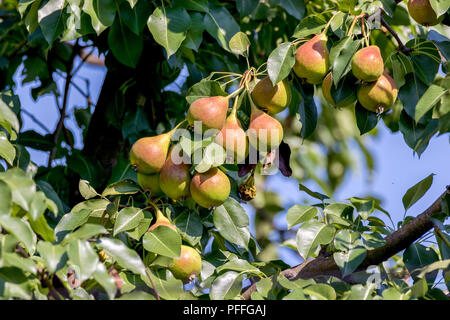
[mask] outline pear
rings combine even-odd
[[[380,113],[384,111],[389,110],[394,103],[397,97],[398,91],[397,86],[393,78],[386,74],[381,75],[376,82],[368,83],[363,85],[359,88],[357,93],[357,97],[362,106],[368,110],[374,112]]]
[[[151,192],[151,196],[157,196],[162,195],[162,191],[160,187],[160,176],[159,174],[147,175],[139,173],[137,175],[138,185],[145,191],[149,191]]]
[[[160,186],[163,192],[169,197],[175,200],[179,200],[180,198],[188,196],[189,194],[190,175],[189,173],[190,165],[183,163],[177,164],[173,162],[172,156],[173,152],[173,148],[172,148],[160,172]]]
[[[136,141],[133,145],[130,152],[130,162],[136,171],[140,173],[149,175],[150,174],[158,173],[161,169],[165,162],[167,155],[172,135],[174,131],[170,131],[170,132],[156,136],[150,137],[143,137]]]
[[[273,85],[269,77],[267,76],[258,82],[255,86],[252,92],[252,98],[256,105],[262,109],[266,109],[269,114],[276,114],[286,109],[290,103],[291,99],[291,88],[289,83],[286,79],[280,82],[274,86]]]
[[[173,258],[173,265],[168,268],[172,273],[175,278],[183,281],[183,283],[187,283],[193,280],[201,272],[202,262],[200,254],[193,248],[188,246],[182,245],[181,248],[180,258]]]
[[[408,0],[408,10],[411,17],[418,23],[425,26],[433,26],[439,23],[441,21],[439,20],[436,13],[432,7],[429,0]]]
[[[351,64],[352,68],[352,72],[356,78],[363,81],[368,82],[376,81],[383,73],[384,69],[384,64],[379,47],[373,45],[361,49],[353,56]]]
[[[327,46],[327,36],[324,34],[318,34],[297,49],[295,57],[295,62],[293,69],[296,75],[301,78],[305,78],[308,83],[313,84],[319,84],[327,73],[329,68],[329,52]]]
[[[160,226],[166,226],[174,230],[175,231],[177,231],[175,226],[170,222],[168,218],[166,218],[162,212],[158,209],[156,211],[156,220],[154,224],[149,228],[149,231],[151,231],[155,229]]]
[[[252,105],[251,117],[249,127],[247,132],[249,139],[250,144],[257,150],[267,152],[277,148],[280,144],[283,138],[283,128],[279,121],[269,115],[261,110]]]
[[[202,132],[208,129],[215,129],[219,130],[223,127],[227,114],[229,102],[229,98],[224,96],[214,96],[212,97],[206,97],[200,98],[194,101],[190,106],[187,113],[187,118],[190,125],[194,125],[194,121],[202,121]]]
[[[322,85],[322,90],[324,97],[325,98],[327,102],[336,107],[341,108],[349,105],[354,103],[356,101],[356,97],[352,90],[348,95],[336,104],[331,93],[331,91],[333,84],[332,76],[332,72],[329,72],[323,80]]]
[[[192,179],[190,185],[190,190],[193,200],[202,207],[209,208],[221,205],[229,196],[231,188],[229,179],[222,171],[215,167],[214,167],[203,173],[196,173]]]
[[[215,142],[223,147],[226,151],[227,159],[227,163],[231,163],[230,159],[232,159],[234,163],[241,163],[245,160],[247,156],[249,151],[248,142],[246,134],[237,118],[236,113],[236,109],[233,109],[229,116],[227,118],[225,124],[219,133],[215,136]]]

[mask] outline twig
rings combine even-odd
[[[29,117],[40,127],[47,133],[51,133],[50,132],[46,126],[36,118],[33,114],[28,111],[24,109],[20,109],[22,110],[20,111]]]
[[[396,40],[398,44],[398,50],[399,50],[406,55],[409,55],[412,50],[412,49],[405,46],[401,40],[398,35],[384,19],[380,15],[380,21],[382,25],[383,26],[389,31]]]
[[[155,286],[154,282],[153,281],[149,271],[146,268],[146,273],[150,281],[152,286],[157,300],[160,300],[160,298]]]

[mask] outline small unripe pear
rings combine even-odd
[[[327,36],[324,34],[318,34],[298,48],[296,52],[295,63],[293,69],[296,75],[301,78],[305,78],[308,83],[312,84],[316,84],[320,83],[328,71],[329,67],[329,52],[327,46]]]
[[[171,132],[151,137],[145,137],[138,140],[132,146],[130,153],[130,162],[136,171],[140,173],[149,175],[150,174],[158,173],[161,169],[166,159],[171,139],[172,131]]]
[[[178,279],[183,281],[183,283],[187,283],[193,280],[200,273],[202,265],[202,261],[200,255],[194,248],[183,245],[182,244],[181,249],[180,258],[173,258],[173,265],[169,269],[172,273],[174,277]]]
[[[291,88],[289,83],[286,79],[280,82],[274,86],[273,85],[269,77],[267,76],[258,82],[255,86],[252,92],[252,98],[256,105],[262,109],[266,109],[269,114],[276,114],[286,109],[290,103],[291,99]]]
[[[169,153],[169,155],[166,160],[165,163],[160,172],[160,186],[163,192],[169,197],[175,200],[179,200],[181,198],[189,195],[190,174],[189,173],[190,165],[183,163],[177,164],[173,162],[172,156],[173,148]]]
[[[359,50],[353,57],[351,64],[352,68],[352,72],[356,78],[363,81],[368,82],[376,81],[383,73],[384,69],[384,64],[382,56],[380,50],[378,46],[369,46]]]
[[[224,96],[214,96],[212,97],[206,97],[200,98],[194,101],[190,106],[187,113],[187,118],[190,125],[194,125],[194,121],[202,121],[202,131],[209,129],[215,129],[219,130],[223,127],[227,114],[229,102],[228,98]]]
[[[149,191],[151,192],[151,196],[157,196],[162,195],[162,191],[160,187],[160,176],[159,174],[147,175],[139,173],[137,173],[137,178],[139,186],[145,191]]]
[[[232,158],[234,163],[241,163],[245,160],[247,156],[249,151],[248,142],[246,134],[237,118],[235,108],[227,118],[224,126],[219,133],[215,136],[215,142],[223,147],[226,150],[227,160]]]
[[[163,213],[158,209],[156,212],[156,219],[155,223],[151,226],[150,225],[149,231],[151,231],[155,229],[160,226],[166,226],[174,230],[175,231],[177,231],[175,226],[169,221],[169,219],[165,217]]]
[[[440,22],[438,18],[436,13],[432,7],[429,0],[408,0],[408,10],[411,17],[418,23],[425,26],[434,26]]]
[[[342,98],[342,100],[337,103],[335,102],[331,92],[333,84],[332,76],[332,72],[329,72],[322,82],[322,90],[324,97],[328,103],[339,108],[340,108],[353,104],[356,100],[356,95],[352,92],[354,91],[348,92],[347,96]]]
[[[359,89],[357,93],[357,97],[362,106],[368,110],[374,112],[380,113],[384,111],[389,110],[394,103],[397,97],[398,91],[397,86],[393,78],[386,74],[382,74],[376,82],[369,83],[362,85]]]
[[[251,117],[249,127],[247,132],[250,144],[257,150],[264,152],[268,152],[272,150],[277,148],[280,144],[283,138],[283,128],[279,121],[252,105]]]
[[[229,196],[231,189],[229,178],[222,171],[215,167],[214,167],[203,173],[196,173],[191,180],[190,186],[191,196],[196,203],[202,207],[209,208],[221,205]]]

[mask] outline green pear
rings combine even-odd
[[[279,121],[269,115],[261,110],[252,105],[251,117],[249,127],[247,132],[250,144],[257,150],[267,152],[277,148],[280,144],[283,138],[283,128]]]
[[[169,197],[175,200],[178,200],[183,197],[189,196],[189,191],[190,177],[189,170],[191,165],[183,163],[178,164],[174,163],[172,158],[174,149],[172,148],[160,172],[160,186],[163,192]]]
[[[308,83],[313,84],[319,84],[327,73],[329,68],[329,52],[327,46],[327,36],[324,34],[318,34],[310,40],[303,44],[297,49],[295,57],[295,62],[293,69],[296,75],[301,78],[305,78]]]
[[[202,130],[203,132],[208,129],[215,129],[219,130],[223,127],[227,114],[229,102],[229,98],[224,96],[215,96],[211,97],[206,97],[200,98],[194,101],[190,106],[187,113],[187,118],[190,125],[194,125],[194,121],[201,121],[202,125]]]
[[[181,248],[180,258],[173,258],[173,265],[168,268],[172,273],[175,278],[183,281],[183,283],[187,283],[193,280],[201,272],[202,262],[200,254],[193,248],[188,246],[182,245]]]
[[[215,167],[214,167],[203,173],[196,173],[191,180],[190,187],[191,196],[196,203],[202,207],[209,208],[219,206],[228,198],[231,188],[229,178],[222,171]]]
[[[353,56],[351,64],[352,68],[352,72],[356,78],[363,81],[368,82],[376,81],[383,73],[384,69],[384,64],[382,56],[379,47],[373,45],[361,49]]]
[[[165,162],[171,140],[172,131],[167,133],[151,137],[143,137],[136,141],[133,145],[130,152],[130,163],[137,172],[148,175],[158,173],[161,169]]]
[[[147,175],[139,173],[137,173],[137,178],[139,186],[145,191],[149,191],[151,192],[151,196],[157,196],[162,195],[162,191],[160,187],[160,176],[159,174]]]
[[[290,103],[291,99],[291,88],[289,83],[287,79],[280,82],[274,86],[273,85],[269,77],[267,76],[258,82],[253,89],[251,94],[252,98],[256,105],[262,109],[266,109],[269,114],[276,114],[286,109]]]
[[[380,113],[384,111],[389,110],[394,103],[397,97],[398,93],[397,86],[393,78],[386,74],[383,74],[378,78],[376,82],[368,83],[364,84],[359,88],[357,93],[357,97],[362,106],[368,110],[374,112]]]
[[[439,23],[441,19],[438,19],[437,15],[431,5],[429,0],[408,0],[408,10],[411,17],[418,23],[425,26],[433,26]]]

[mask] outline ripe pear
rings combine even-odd
[[[189,195],[190,174],[189,173],[190,165],[183,163],[178,164],[174,162],[172,157],[173,153],[173,148],[169,153],[169,154],[160,172],[160,186],[163,192],[169,197],[175,200],[179,200],[181,198]]]
[[[246,134],[241,125],[236,115],[236,109],[233,109],[229,116],[227,118],[224,126],[219,133],[215,136],[215,143],[219,144],[226,150],[227,160],[232,158],[234,163],[241,163],[245,160],[247,156],[249,151],[248,142]],[[228,164],[231,161],[227,161]]]
[[[384,68],[384,64],[382,56],[380,50],[378,46],[372,45],[359,50],[353,57],[351,62],[352,70],[353,75],[360,80],[367,82],[375,81],[383,74]]]
[[[173,265],[169,269],[172,273],[174,277],[178,279],[183,281],[183,283],[187,283],[193,280],[201,272],[202,262],[200,254],[193,248],[188,246],[182,245],[181,248],[180,258],[173,258]]]
[[[408,10],[411,17],[418,23],[425,26],[434,26],[440,22],[438,18],[436,13],[432,7],[429,0],[408,0]]]
[[[380,113],[384,111],[389,110],[394,103],[397,97],[398,91],[397,86],[393,78],[386,74],[382,74],[376,82],[368,83],[363,85],[359,88],[357,93],[357,97],[362,106],[368,110],[374,112]]]
[[[269,115],[261,110],[252,105],[251,117],[249,127],[247,132],[249,139],[250,144],[257,150],[265,152],[266,151],[268,152],[272,150],[277,148],[280,144],[283,138],[283,128],[279,121]]]
[[[231,188],[229,178],[222,171],[215,167],[214,167],[203,173],[196,173],[192,179],[190,185],[190,190],[193,200],[202,207],[209,208],[221,205],[229,196]]]
[[[130,152],[130,162],[136,171],[140,173],[149,175],[150,174],[158,173],[161,169],[165,162],[167,155],[173,131],[156,136],[150,137],[143,137],[136,141],[133,145]]]
[[[258,82],[255,86],[252,92],[252,98],[256,105],[262,109],[266,109],[269,114],[276,114],[286,109],[290,103],[291,99],[291,88],[289,83],[286,79],[280,82],[274,86],[273,85],[269,77],[267,76]]]
[[[296,52],[295,63],[293,69],[296,75],[301,78],[306,78],[306,81],[311,84],[316,84],[320,83],[328,71],[329,67],[329,52],[327,46],[327,36],[324,34],[318,34],[298,48]]]
[[[219,130],[223,127],[227,114],[228,109],[229,101],[228,97],[222,96],[215,96],[211,97],[206,97],[200,98],[194,101],[190,106],[187,113],[187,118],[190,125],[194,125],[194,121],[202,121],[202,132],[208,129],[215,129]]]
[[[147,175],[139,173],[137,175],[138,185],[145,191],[149,191],[151,192],[151,196],[157,196],[162,195],[162,191],[160,187],[160,176],[159,174]]]
[[[154,224],[149,228],[149,231],[151,231],[155,229],[160,226],[166,226],[174,230],[175,231],[177,231],[175,226],[170,222],[168,218],[166,218],[162,212],[158,209],[157,208],[156,215],[156,220]]]

